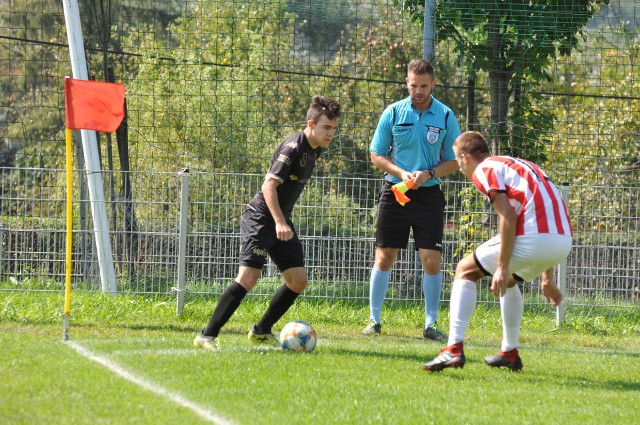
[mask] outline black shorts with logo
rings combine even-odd
[[[376,245],[380,247],[397,248],[407,248],[410,232],[412,228],[416,248],[430,249],[442,251],[443,225],[445,201],[443,192],[438,185],[427,187],[421,187],[415,190],[410,190],[405,193],[411,200],[403,206],[396,201],[391,189],[392,183],[386,182],[381,189],[379,194],[378,211],[376,230]]]
[[[304,258],[302,246],[291,220],[287,218],[287,222],[295,234],[292,239],[288,241],[277,240],[274,222],[271,216],[267,216],[248,207],[242,212],[241,229],[241,246],[239,258],[240,265],[260,269],[264,266],[269,255],[281,272],[293,267],[304,267]]]

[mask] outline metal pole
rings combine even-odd
[[[115,293],[116,289],[115,268],[114,269],[112,250],[105,203],[101,167],[100,167],[98,143],[95,131],[81,130],[83,146],[91,205],[99,268],[103,292]],[[77,0],[63,0],[66,27],[73,75],[74,79],[88,80],[88,76]]]
[[[565,317],[566,297],[565,292],[566,288],[567,268],[567,263],[566,258],[557,266],[557,275],[556,279],[558,288],[562,292],[564,297],[564,301],[557,307],[556,314],[556,325],[558,326],[565,322]],[[569,195],[570,190],[569,185],[566,181],[559,187],[563,200],[567,203]]]
[[[1,283],[4,279],[3,258],[4,253],[3,252],[3,232],[4,234],[3,228],[0,227],[0,281]]]
[[[188,230],[188,202],[189,170],[185,168],[181,172],[180,212],[179,233],[179,246],[178,253],[177,276],[177,286],[174,288],[177,293],[177,307],[176,312],[179,316],[183,311],[184,301],[185,277],[186,267],[187,236]]]
[[[422,58],[429,61],[433,61],[435,54],[435,25],[434,20],[435,4],[435,0],[425,0],[424,9],[424,17],[423,40],[423,53]]]
[[[95,250],[90,250],[89,247],[87,231],[88,230],[87,217],[87,200],[85,179],[82,172],[85,167],[82,152],[82,147],[80,143],[75,143],[76,149],[76,157],[78,174],[79,212],[78,216],[79,220],[79,228],[81,236],[80,245],[82,246],[80,259],[82,266],[82,279],[89,282],[89,271],[90,253],[95,252]],[[76,132],[75,134],[74,141],[78,139]]]

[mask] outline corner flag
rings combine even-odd
[[[64,320],[64,340],[68,340],[71,286],[72,252],[72,129],[80,129],[104,132],[113,132],[120,126],[125,114],[124,102],[125,96],[125,85],[112,83],[73,79],[66,77],[65,82],[65,111],[66,133],[67,209],[66,261]]]
[[[125,112],[124,107],[125,87],[121,84],[65,78],[65,93],[66,127],[70,129],[83,129],[104,132],[112,132],[116,130],[123,120]]]

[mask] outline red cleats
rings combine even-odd
[[[438,356],[431,361],[424,364],[422,368],[427,371],[438,372],[448,367],[456,368],[458,367],[463,368],[466,361],[463,349],[463,341],[444,348],[443,348]]]
[[[512,371],[520,371],[523,367],[523,365],[517,349],[515,349],[505,352],[501,351],[495,355],[486,356],[484,360],[486,364],[492,367],[506,367]]]

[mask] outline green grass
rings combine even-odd
[[[640,422],[640,309],[579,309],[568,307],[566,324],[556,330],[554,309],[533,307],[526,308],[520,347],[525,369],[518,374],[485,366],[482,358],[498,350],[502,334],[498,307],[479,305],[472,320],[465,345],[466,368],[433,373],[422,372],[421,364],[435,356],[443,344],[421,340],[423,309],[419,303],[386,302],[382,337],[367,338],[360,335],[369,307],[361,302],[300,299],[275,328],[279,329],[287,320],[302,319],[311,322],[320,337],[315,352],[308,354],[253,348],[246,339],[246,331],[262,314],[269,299],[248,296],[221,334],[222,351],[213,353],[191,348],[194,335],[207,321],[216,299],[201,297],[189,297],[182,316],[175,315],[175,300],[167,297],[115,296],[81,293],[72,295],[70,341],[131,374],[237,424],[380,424],[514,424],[636,424]],[[63,293],[0,292],[0,395],[0,424],[125,424],[195,424],[209,422],[192,410],[127,380],[62,341]],[[447,329],[447,310],[441,311],[441,325]]]

